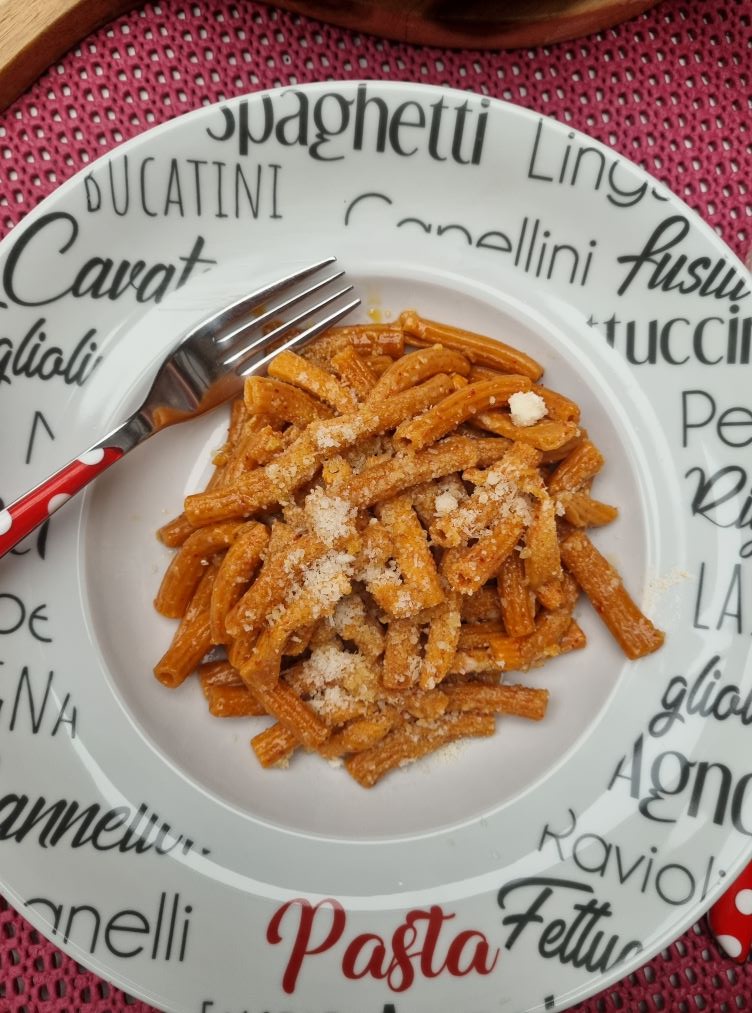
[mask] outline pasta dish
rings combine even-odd
[[[247,379],[243,396],[233,404],[226,443],[214,457],[214,471],[205,490],[187,497],[182,514],[159,530],[160,541],[175,551],[154,603],[160,614],[180,621],[172,642],[154,670],[163,685],[174,689],[196,672],[212,716],[270,718],[250,742],[263,767],[285,766],[298,749],[342,765],[361,786],[371,787],[385,774],[461,738],[491,736],[501,714],[536,721],[545,717],[549,692],[508,679],[585,646],[586,639],[572,612],[583,592],[629,659],[657,650],[665,638],[630,598],[619,575],[586,533],[617,518],[617,508],[593,498],[591,486],[605,460],[581,423],[578,404],[541,383],[542,367],[525,353],[493,339],[405,312],[392,324],[334,327],[302,352],[280,352],[264,376]]]

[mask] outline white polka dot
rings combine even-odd
[[[48,503],[48,514],[51,515],[70,499],[70,494],[60,494],[52,496]]]
[[[11,514],[7,509],[0,510],[0,535],[7,533],[12,526],[13,520]]]
[[[726,934],[717,935],[717,939],[719,943],[729,956],[736,958],[742,953],[742,945],[736,937]]]
[[[738,911],[744,915],[752,915],[752,889],[742,889],[737,894],[735,898],[735,905]]]
[[[96,448],[86,452],[76,459],[81,463],[88,466],[93,466],[99,464],[104,458],[104,448]]]

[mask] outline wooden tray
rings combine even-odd
[[[543,44],[584,35],[640,14],[659,0],[456,0],[349,0],[283,0],[276,5],[343,26],[402,41],[452,47],[510,48]],[[139,4],[134,0],[0,0],[0,110],[4,109],[47,68],[94,29]]]

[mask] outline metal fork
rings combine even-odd
[[[102,472],[142,442],[168,426],[198,416],[240,393],[245,377],[262,371],[280,351],[301,347],[360,305],[358,297],[342,302],[354,286],[332,287],[345,273],[339,270],[302,288],[300,283],[322,272],[337,259],[330,257],[290,274],[230,304],[185,333],[162,363],[141,406],[124,422],[59,471],[0,512],[0,558]],[[264,327],[301,302],[306,307],[265,333]],[[307,322],[308,326],[285,341],[285,337]],[[329,313],[310,322],[328,307]]]

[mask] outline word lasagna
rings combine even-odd
[[[578,404],[541,384],[542,367],[523,352],[485,336],[422,318],[408,310],[393,324],[339,326],[297,353],[281,351],[264,375],[247,379],[243,396],[233,404],[228,436],[205,491],[186,497],[184,513],[160,529],[161,542],[176,550],[154,602],[160,614],[180,620],[173,642],[154,669],[158,680],[174,689],[196,671],[212,714],[219,717],[271,717],[250,743],[263,767],[285,766],[298,748],[343,765],[360,786],[371,787],[386,773],[461,738],[491,736],[499,714],[540,721],[547,710],[548,690],[507,682],[507,673],[527,670],[585,645],[585,636],[572,614],[582,590],[630,659],[660,648],[664,637],[633,603],[618,573],[588,538],[587,529],[613,521],[617,508],[592,498],[590,485],[605,461],[581,424]]]

